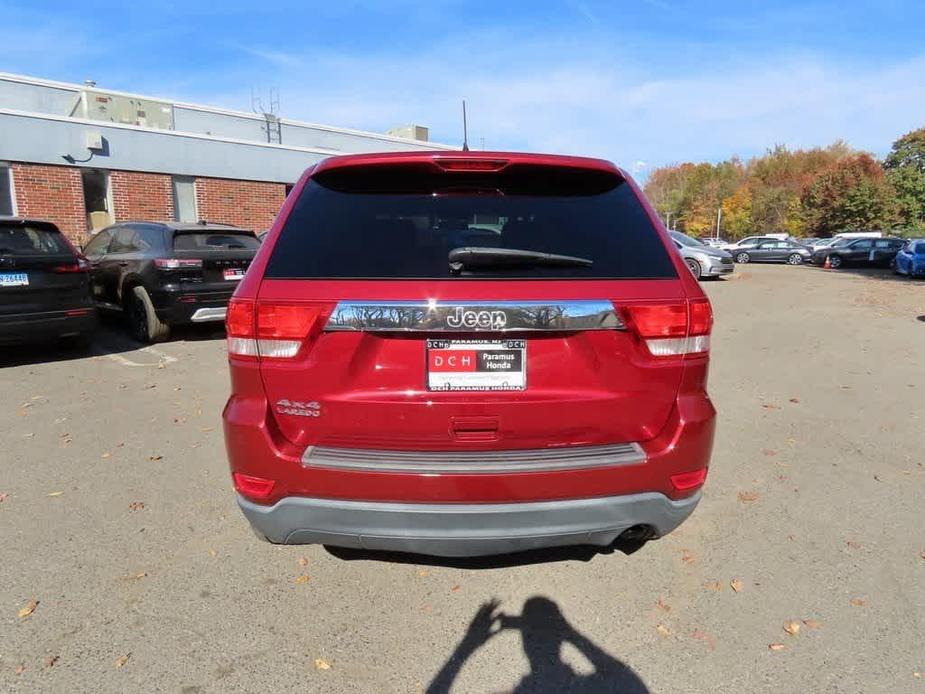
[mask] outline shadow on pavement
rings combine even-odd
[[[466,661],[493,637],[505,630],[517,630],[520,634],[523,650],[531,669],[512,691],[517,692],[608,692],[624,694],[647,694],[649,690],[640,677],[626,664],[606,652],[577,630],[566,620],[557,604],[547,597],[533,596],[526,600],[521,615],[509,615],[498,610],[500,604],[496,599],[483,604],[474,616],[461,640],[426,690],[427,694],[447,694]],[[587,674],[578,673],[562,659],[562,646],[569,644],[579,651],[592,667],[594,672]]]
[[[568,561],[590,561],[599,555],[608,555],[618,551],[626,555],[633,554],[645,545],[646,541],[633,541],[619,540],[609,546],[603,547],[586,545],[548,548],[510,554],[474,557],[441,557],[408,553],[379,551],[337,547],[325,545],[325,550],[334,557],[346,561],[381,561],[395,563],[477,570],[504,568]]]

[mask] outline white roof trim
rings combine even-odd
[[[0,81],[6,81],[50,87],[79,93],[86,89],[130,98],[164,102],[178,108],[263,121],[262,117],[257,114],[212,106],[178,101],[173,99],[103,88],[98,85],[93,87],[4,72],[0,71]],[[334,133],[360,136],[385,141],[401,143],[416,144],[419,148],[424,147],[435,149],[457,151],[460,147],[439,143],[422,141],[366,131],[312,123],[284,118],[279,118],[282,123],[297,127],[323,130]],[[165,131],[157,129],[140,128],[146,130]]]

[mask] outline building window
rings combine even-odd
[[[85,169],[81,171],[85,208],[88,228],[93,231],[106,227],[113,223],[109,173],[105,171],[96,169]]]
[[[11,216],[16,214],[15,196],[13,186],[13,182],[12,171],[8,164],[0,162],[0,215],[6,215]]]
[[[174,210],[174,217],[176,221],[187,222],[196,222],[198,218],[196,201],[195,186],[195,180],[190,177],[184,177],[176,176],[172,178]]]

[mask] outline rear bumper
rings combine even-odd
[[[64,310],[0,316],[0,344],[32,343],[64,337],[79,336],[91,333],[97,326],[96,308],[75,307],[74,311],[87,311],[81,315],[68,315],[69,311]]]
[[[501,554],[564,545],[609,545],[625,530],[636,525],[647,525],[658,537],[669,533],[690,516],[702,496],[700,491],[689,497],[674,501],[659,493],[646,493],[598,498],[499,504],[433,504],[368,502],[296,497],[285,497],[270,507],[255,504],[238,495],[239,506],[255,530],[272,542],[284,544],[323,544],[360,549],[408,552],[438,556],[459,557]]]
[[[153,292],[151,296],[158,318],[169,324],[223,321],[228,303],[233,293],[233,288],[218,290],[199,290],[187,288],[163,289]]]
[[[733,273],[735,268],[734,264],[719,264],[715,264],[704,267],[702,272],[703,276],[713,277],[727,275]]]

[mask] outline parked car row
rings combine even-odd
[[[8,343],[67,338],[74,343],[86,343],[97,324],[97,309],[121,313],[132,337],[147,344],[168,338],[172,325],[224,320],[229,300],[238,282],[242,279],[260,244],[252,231],[222,224],[158,222],[122,222],[99,231],[81,251],[75,248],[53,223],[41,220],[0,217],[0,341]]]

